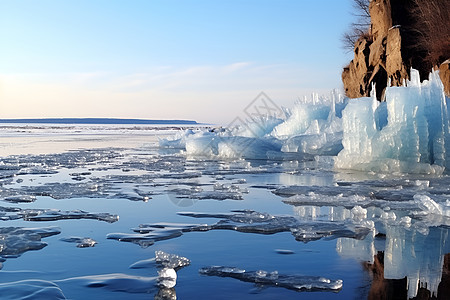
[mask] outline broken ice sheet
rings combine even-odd
[[[156,266],[166,268],[170,268],[178,270],[186,266],[190,265],[190,261],[188,258],[180,256],[173,254],[171,254],[158,250],[155,253],[155,258],[148,259],[146,260],[142,260],[132,264],[130,267],[132,269],[137,269],[154,267]]]
[[[97,243],[98,242],[88,237],[69,237],[67,238],[61,238],[61,241],[72,243],[77,243],[77,247],[79,248],[83,248],[94,247]]]
[[[36,201],[36,197],[32,195],[13,195],[15,196],[10,196],[3,199],[4,200],[9,202],[18,203],[28,203]]]
[[[228,277],[234,278],[246,282],[250,282],[259,285],[281,287],[297,291],[339,291],[343,285],[343,280],[332,280],[327,278],[316,276],[288,275],[278,273],[277,271],[269,272],[261,270],[255,271],[248,271],[234,267],[218,266],[203,267],[199,270],[200,274],[209,276]]]
[[[189,265],[190,265],[190,261],[188,258],[180,256],[174,254],[170,254],[162,251],[155,251],[155,260],[157,264],[162,266],[166,268],[171,268],[177,270]]]
[[[0,227],[0,256],[5,258],[12,257],[17,257],[27,251],[32,250],[38,250],[44,248],[48,244],[41,241],[41,239],[47,237],[59,234],[61,233],[60,229],[56,227],[29,228],[19,227]]]
[[[55,209],[23,209],[15,207],[4,207],[0,206],[0,220],[13,220],[21,218],[26,221],[53,221],[67,219],[93,219],[103,221],[110,223],[116,222],[120,216],[107,213],[90,213],[85,211],[79,210],[67,211],[63,211]]]
[[[149,246],[158,241],[170,239],[178,237],[187,232],[217,230],[231,230],[248,233],[267,234],[273,234],[281,232],[291,232],[295,239],[299,241],[307,242],[324,238],[332,239],[340,237],[345,237],[359,239],[363,239],[372,229],[373,224],[344,222],[302,222],[292,216],[275,216],[250,210],[238,210],[231,213],[220,214],[198,213],[193,213],[187,212],[178,214],[196,218],[214,218],[223,219],[214,224],[188,224],[166,223],[142,224],[137,228],[132,230],[139,234],[115,233],[111,233],[107,235],[108,239],[135,243],[144,246]]]

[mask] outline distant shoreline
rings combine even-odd
[[[115,124],[156,125],[198,125],[202,124],[191,120],[162,120],[140,119],[132,119],[110,118],[35,118],[29,118],[27,119],[0,119],[0,123],[4,124],[7,123],[14,123],[21,124],[25,123],[34,124]]]

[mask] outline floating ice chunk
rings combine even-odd
[[[26,280],[11,282],[4,283],[0,283],[0,290],[1,298],[6,300],[7,299],[15,300],[24,299],[58,299],[66,299],[62,291],[59,286],[52,282],[42,280],[34,279],[32,280]]]
[[[373,224],[365,225],[349,225],[337,222],[325,222],[321,223],[319,222],[310,225],[302,226],[295,228],[291,228],[291,232],[297,241],[308,242],[318,240],[324,238],[329,239],[333,239],[343,237],[355,239],[360,240],[364,239],[367,235],[373,228]]]
[[[390,220],[395,221],[397,217],[395,213],[396,212],[390,211],[386,212],[382,212],[382,215],[381,213],[380,218],[386,220]]]
[[[16,207],[4,207],[0,206],[0,220],[13,220],[21,218],[26,221],[53,221],[67,219],[94,219],[104,221],[110,223],[116,222],[118,220],[119,216],[106,213],[91,213],[80,210],[68,211],[63,211],[55,209],[23,209]]]
[[[35,209],[31,210],[23,210],[23,219],[26,221],[51,221],[67,219],[92,219],[113,223],[119,220],[119,216],[106,213],[91,213],[84,211],[80,210],[68,211],[62,211],[54,209],[49,209],[41,210]]]
[[[217,230],[230,230],[248,233],[265,234],[273,234],[281,232],[291,232],[296,240],[306,242],[320,239],[325,237],[330,239],[341,237],[346,237],[360,239],[369,233],[373,228],[373,223],[369,226],[366,224],[355,224],[339,222],[319,222],[305,223],[292,216],[275,216],[250,210],[238,210],[233,213],[225,214],[189,213],[191,212],[179,213],[180,215],[198,218],[218,218],[223,219],[212,225],[200,224],[175,224],[167,223],[145,224],[138,226],[140,228],[133,230],[142,234],[112,233],[107,235],[107,239],[115,239],[120,241],[131,242],[145,246],[149,246],[158,241],[175,238],[187,232]]]
[[[281,287],[298,291],[339,291],[343,285],[343,280],[333,280],[322,277],[316,276],[286,275],[277,273],[277,271],[273,272],[269,272],[261,270],[257,271],[247,271],[233,267],[219,266],[203,267],[199,270],[200,274],[209,276],[228,277],[234,278],[246,282],[250,282],[259,285]]]
[[[233,192],[213,191],[202,191],[202,192],[191,194],[190,198],[199,199],[205,199],[224,200],[228,199],[233,200],[243,200],[243,197],[241,192]]]
[[[356,206],[355,206],[351,209],[352,217],[356,222],[360,222],[365,219],[367,218],[367,209],[362,208],[362,207],[358,205]]]
[[[173,269],[178,270],[186,266],[190,265],[190,261],[188,258],[180,256],[173,254],[169,254],[159,250],[155,252],[155,257],[150,259],[138,261],[130,266],[131,269],[137,269],[155,267],[155,266],[165,268]]]
[[[66,238],[61,238],[62,241],[73,243],[77,243],[77,247],[79,248],[83,248],[94,247],[97,243],[97,241],[87,237],[70,237]]]
[[[422,210],[424,212],[438,215],[442,215],[443,214],[443,210],[441,205],[437,203],[432,199],[429,196],[425,195],[418,194],[413,196],[415,201]]]
[[[18,203],[28,203],[36,201],[36,197],[31,195],[17,195],[13,196],[10,196],[5,198],[4,200],[9,202]]]
[[[190,265],[190,261],[188,258],[179,256],[174,254],[169,254],[162,251],[155,251],[155,259],[156,263],[168,268],[177,270],[186,266]]]
[[[17,257],[27,251],[34,250],[39,250],[47,246],[47,243],[41,241],[41,239],[47,237],[62,233],[58,227],[29,228],[19,227],[2,227],[0,230],[0,256],[5,257]]]

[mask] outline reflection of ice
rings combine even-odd
[[[216,266],[212,266],[199,269],[200,274],[211,276],[228,277],[234,278],[246,282],[250,282],[264,286],[273,286],[282,287],[298,291],[339,291],[343,285],[343,280],[332,280],[327,278],[314,276],[287,275],[276,272],[278,271],[270,272],[261,270],[255,271],[248,271],[234,267]]]
[[[432,294],[437,295],[437,289],[442,277],[442,270],[445,254],[450,252],[450,245],[448,242],[448,229],[432,227],[427,235],[423,235],[413,230],[407,230],[398,226],[392,226],[387,228],[386,239],[386,247],[384,259],[384,276],[388,279],[398,279],[407,277],[408,283],[408,297],[416,297],[420,280]]]
[[[360,240],[341,238],[337,239],[336,249],[340,256],[346,258],[353,258],[362,261],[366,262],[373,263],[376,252],[374,241],[374,233],[368,235],[365,239]]]

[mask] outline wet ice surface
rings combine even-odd
[[[47,243],[40,240],[43,238],[58,234],[62,231],[57,227],[28,228],[18,227],[0,227],[0,257],[5,258],[18,257],[27,251],[34,250],[39,250],[47,246]]]
[[[261,213],[248,210],[227,214],[178,213],[183,216],[188,216],[196,218],[217,218],[224,219],[212,225],[204,224],[172,224],[166,223],[144,224],[139,225],[134,231],[140,234],[113,233],[108,235],[109,239],[135,243],[145,247],[152,245],[156,242],[179,237],[187,232],[217,230],[232,230],[246,233],[267,234],[273,234],[283,232],[290,232],[297,241],[307,242],[324,238],[332,239],[342,237],[362,239],[371,231],[373,224],[362,224],[343,222],[323,222],[305,223],[292,216],[273,216],[266,213]]]
[[[320,290],[325,291],[339,291],[342,287],[342,280],[332,280],[322,277],[309,276],[291,275],[280,274],[276,271],[272,272],[268,272],[263,270],[253,271],[248,271],[234,267],[214,266],[201,268],[199,271],[201,274],[209,276],[229,277],[241,280],[241,281],[254,283],[260,286],[274,286],[281,287],[298,291],[316,291]]]
[[[416,294],[420,283],[436,294],[443,273],[444,255],[450,251],[447,239],[450,222],[450,181],[448,176],[364,173],[333,170],[328,157],[314,158],[298,155],[281,157],[274,154],[270,160],[216,159],[191,157],[182,151],[161,150],[152,145],[142,147],[81,149],[52,154],[8,156],[0,159],[0,221],[0,252],[3,268],[0,272],[0,293],[11,295],[10,299],[20,299],[22,291],[36,294],[38,299],[58,299],[63,295],[68,298],[148,299],[149,294],[158,299],[207,299],[214,295],[219,299],[239,298],[257,299],[298,298],[298,290],[334,290],[338,293],[307,293],[301,296],[308,299],[341,298],[368,298],[369,275],[361,268],[361,262],[372,263],[378,251],[384,251],[384,277],[389,280],[407,277],[410,298]],[[207,269],[211,276],[200,276],[199,269],[213,265],[246,267],[250,270],[272,270],[240,272],[240,280],[228,281],[221,276],[234,277],[222,269]],[[246,281],[267,287],[254,294]],[[330,282],[320,280],[324,277],[330,278]],[[273,286],[286,286],[282,290]]]

